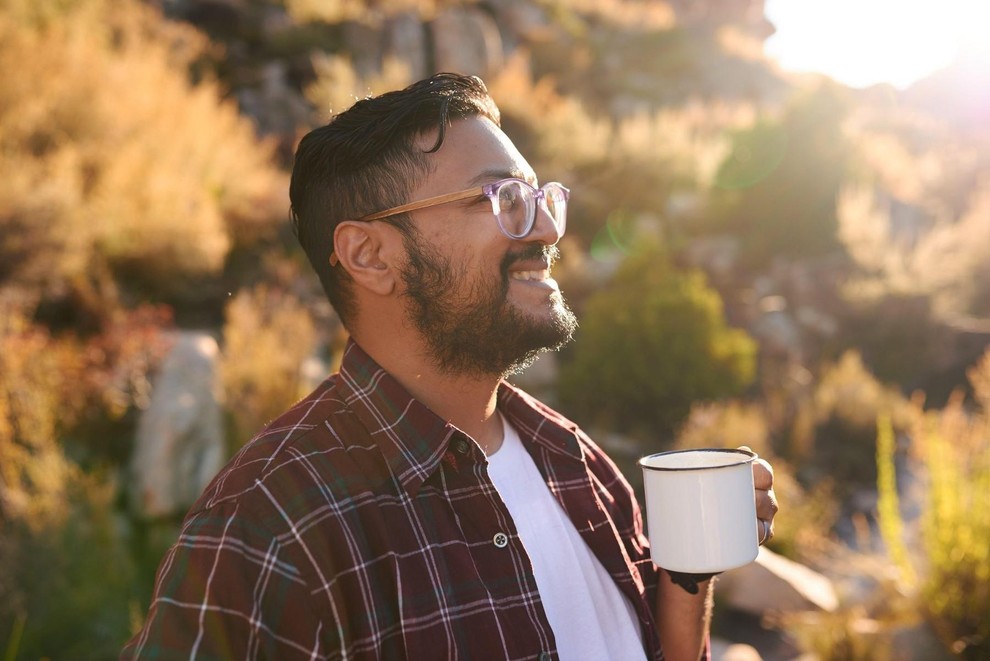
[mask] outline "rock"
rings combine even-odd
[[[340,24],[341,36],[344,47],[341,51],[347,54],[354,69],[359,77],[366,80],[378,74],[382,65],[383,44],[384,36],[378,28],[361,21],[347,21]]]
[[[221,410],[216,393],[216,368],[219,352],[217,341],[205,332],[179,331],[173,345],[153,383],[150,403],[138,421],[134,451],[130,465],[130,493],[132,506],[137,514],[146,518],[160,518],[182,513],[192,504],[222,465],[225,455]]]
[[[406,12],[397,15],[390,19],[385,27],[385,55],[402,62],[408,67],[411,80],[419,80],[429,75],[427,51],[427,37],[424,26],[418,15],[412,12]]]
[[[761,349],[767,354],[783,357],[802,363],[804,350],[800,328],[791,315],[786,309],[768,309],[760,310],[760,316],[752,323],[751,332],[761,343]],[[782,299],[776,296],[772,297],[761,298],[761,304],[770,299]]]
[[[838,597],[832,582],[826,577],[805,566],[790,560],[765,548],[761,548],[757,559],[748,565],[726,572],[720,576],[717,586],[716,598],[727,607],[753,614],[779,613],[809,611],[834,612],[838,607]]]
[[[929,661],[948,661],[959,656],[951,653],[940,640],[930,624],[923,621],[895,627],[891,633],[890,647],[893,659],[915,659]]]
[[[519,46],[531,42],[551,39],[555,29],[544,8],[528,0],[490,0],[487,4],[493,12],[495,21],[499,28],[506,52],[513,50]]]
[[[711,657],[712,661],[763,661],[763,658],[757,650],[750,645],[738,643],[729,643],[725,641],[713,638],[711,642]]]
[[[675,13],[678,22],[685,26],[731,24],[762,40],[769,38],[775,31],[774,26],[765,17],[764,0],[668,0]]]
[[[468,7],[451,7],[442,11],[431,24],[433,43],[433,62],[435,71],[449,71],[485,77],[494,73],[502,67],[503,58],[501,37],[493,18],[479,9]]]
[[[243,89],[237,97],[242,111],[253,118],[261,133],[295,137],[295,128],[305,122],[309,117],[311,111],[305,99],[294,91],[289,81],[287,64],[282,61],[274,61],[265,64],[260,71],[260,84],[254,88]]]

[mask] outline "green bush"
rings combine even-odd
[[[743,237],[743,259],[752,267],[763,267],[779,256],[802,258],[820,256],[841,248],[838,229],[837,202],[840,189],[846,177],[852,151],[842,131],[842,121],[848,110],[848,103],[835,86],[823,86],[796,99],[779,119],[763,118],[750,128],[736,133],[730,152],[715,177],[720,221],[726,229]]]
[[[129,633],[134,571],[113,512],[115,485],[106,470],[86,474],[64,451],[61,441],[101,399],[108,408],[120,402],[126,387],[110,378],[115,372],[101,357],[94,358],[107,369],[92,369],[96,345],[84,344],[72,338],[57,338],[26,321],[17,311],[4,306],[0,311],[0,642],[0,652],[11,658],[112,658]]]
[[[562,369],[559,384],[561,400],[574,417],[593,425],[640,436],[662,446],[670,446],[676,427],[687,418],[693,402],[737,395],[752,381],[754,376],[756,345],[743,331],[727,327],[719,295],[707,285],[702,273],[673,269],[660,248],[644,244],[624,262],[610,283],[589,297],[571,359]]]
[[[857,489],[876,484],[875,444],[876,420],[880,414],[887,412],[892,416],[892,422],[898,431],[905,429],[910,423],[908,403],[896,388],[883,384],[865,367],[859,353],[849,350],[834,364],[826,365],[811,400],[801,405],[812,410],[803,414],[813,419],[814,430],[809,439],[805,439],[811,446],[790,447],[789,457],[799,468],[805,483],[815,483],[826,475],[832,478],[844,497]]]

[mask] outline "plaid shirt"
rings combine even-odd
[[[508,512],[487,474],[485,455],[470,438],[432,413],[351,341],[339,372],[264,430],[220,472],[189,513],[178,540],[162,561],[147,622],[124,650],[121,658],[272,659],[557,659],[553,633],[546,618],[529,561]],[[505,382],[498,391],[498,408],[515,427],[550,489],[588,545],[636,609],[649,659],[662,659],[653,618],[656,578],[635,497],[616,467],[594,443],[571,422]]]

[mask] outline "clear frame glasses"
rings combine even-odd
[[[559,182],[549,182],[538,188],[519,178],[508,178],[495,182],[453,193],[432,197],[398,206],[358,218],[358,222],[381,220],[399,214],[483,196],[490,200],[493,212],[500,230],[506,237],[516,240],[522,239],[529,235],[535,226],[539,207],[543,207],[553,222],[559,235],[563,235],[566,228],[567,205],[570,191]],[[337,263],[336,254],[331,254],[330,261],[334,267]]]

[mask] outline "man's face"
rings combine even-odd
[[[412,231],[404,239],[407,256],[403,277],[409,318],[426,342],[434,363],[448,374],[480,374],[505,375],[529,365],[541,351],[557,348],[571,339],[577,324],[549,271],[558,254],[555,244],[560,235],[541,207],[532,234],[521,240],[512,240],[499,231],[489,199],[481,197],[412,213]],[[536,183],[532,169],[500,129],[484,118],[457,120],[447,130],[444,144],[434,156],[435,169],[411,195],[411,201],[462,190],[512,176]]]

